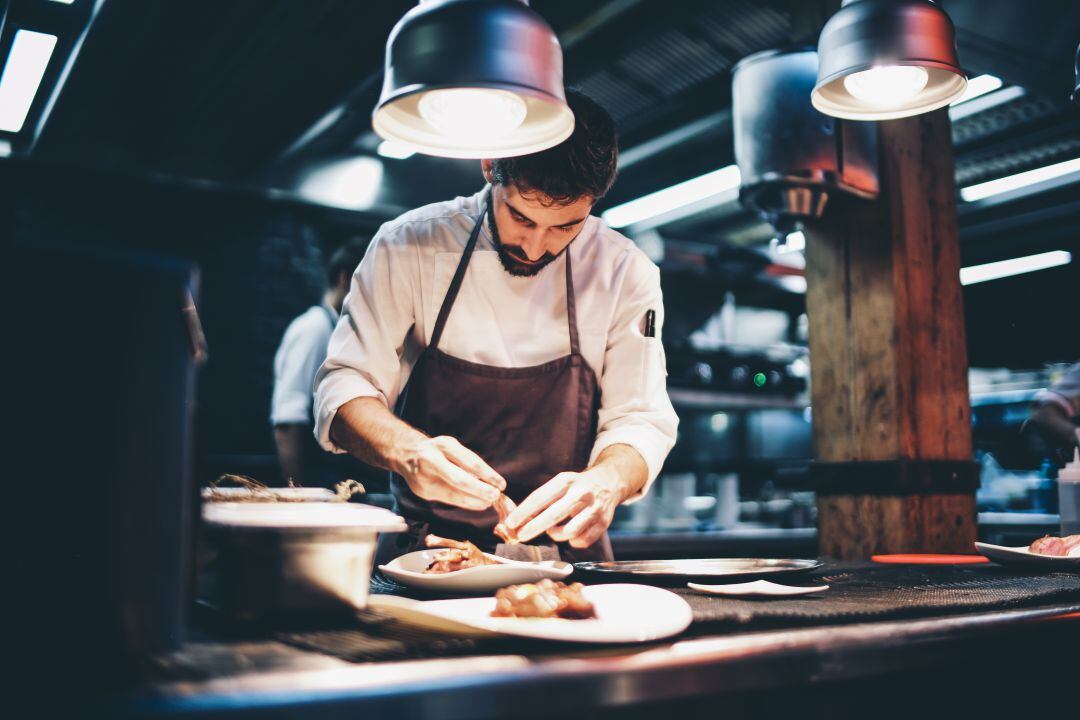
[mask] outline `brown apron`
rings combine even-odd
[[[492,367],[460,359],[440,351],[438,346],[477,241],[489,199],[474,226],[437,318],[430,342],[415,365],[398,406],[399,417],[431,436],[448,435],[474,451],[507,480],[506,494],[517,503],[560,472],[585,470],[596,434],[599,399],[598,380],[580,352],[569,247],[564,251],[570,355],[535,366],[515,368]],[[400,475],[390,478],[397,512],[408,521],[410,532],[381,537],[376,559],[379,564],[417,548],[427,532],[471,542],[490,552],[499,540],[491,531],[498,520],[494,510],[473,511],[418,498]],[[606,534],[589,548],[579,549],[559,543],[560,556],[566,561],[612,560],[611,542]],[[554,544],[546,535],[531,542]]]

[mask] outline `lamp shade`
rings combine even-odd
[[[879,190],[877,166],[877,129],[873,124],[850,122],[823,116],[810,104],[809,95],[815,84],[818,66],[817,51],[812,47],[797,47],[759,52],[744,58],[733,68],[732,107],[735,158],[740,172],[740,200],[744,206],[759,213],[781,233],[792,232],[808,219],[821,217],[829,200],[842,194],[865,198],[874,198]]]
[[[384,82],[381,96],[373,115],[373,128],[379,136],[429,155],[458,158],[496,158],[522,155],[547,149],[567,139],[574,129],[574,117],[566,102],[563,84],[561,48],[551,27],[521,0],[437,0],[421,3],[404,15],[389,35],[386,49]]]
[[[823,28],[818,45],[819,62],[818,79],[811,97],[814,107],[824,114],[854,120],[885,120],[924,113],[947,105],[963,93],[968,82],[957,58],[954,26],[946,13],[930,0],[848,0],[829,20]]]

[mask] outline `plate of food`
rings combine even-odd
[[[975,544],[976,549],[991,560],[1006,565],[1024,566],[1066,571],[1080,571],[1080,535],[1072,535],[1060,538],[1048,535],[1038,539],[1027,546],[1009,547],[977,542]]]
[[[405,586],[436,592],[462,593],[490,592],[510,585],[535,582],[544,579],[562,580],[574,572],[571,564],[559,561],[532,562],[513,560],[482,552],[473,543],[458,541],[429,535],[424,539],[428,549],[413,552],[399,557],[378,568],[387,576]]]
[[[646,585],[620,584],[586,586],[545,579],[535,583],[519,584],[498,590],[494,597],[425,601],[418,601],[392,596],[373,596],[369,606],[388,613],[404,622],[454,634],[477,635],[505,635],[562,642],[593,643],[626,643],[654,641],[679,634],[692,622],[692,609],[682,598],[667,590]]]

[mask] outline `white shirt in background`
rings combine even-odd
[[[272,425],[293,424],[308,424],[313,420],[312,412],[314,381],[318,370],[326,358],[328,342],[338,317],[337,313],[327,305],[318,305],[310,308],[291,322],[287,328],[274,358],[274,379],[271,406],[271,421]]]
[[[329,429],[338,407],[357,397],[377,397],[392,409],[431,333],[441,305],[483,201],[486,189],[474,195],[416,209],[382,226],[353,277],[341,318],[330,340],[327,359],[318,373],[315,406],[316,436],[324,449],[344,452],[329,440]],[[647,463],[651,485],[675,441],[678,420],[667,394],[665,360],[660,335],[664,317],[658,267],[628,239],[591,215],[570,247],[582,355],[598,377],[601,393],[598,432],[589,463],[610,444],[626,444],[636,449]],[[565,253],[532,277],[513,277],[504,270],[496,253],[486,220],[440,342],[440,350],[464,360],[499,367],[533,366],[570,353],[566,305]],[[656,310],[656,337],[643,337],[645,312]],[[536,428],[536,443],[544,442],[544,428]]]

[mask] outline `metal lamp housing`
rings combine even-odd
[[[947,14],[934,3],[927,0],[848,0],[825,24],[819,39],[818,50],[820,63],[817,82],[812,94],[812,103],[820,112],[836,117],[857,120],[885,120],[921,114],[948,105],[965,91],[967,80],[957,58],[954,26]],[[909,96],[886,103],[872,103],[853,95],[846,82],[849,77],[860,72],[892,67],[917,67],[926,72],[926,86]]]
[[[455,158],[496,158],[522,155],[547,149],[570,137],[574,127],[574,117],[566,102],[563,80],[561,47],[551,27],[521,0],[439,0],[422,3],[405,14],[393,29],[386,44],[384,83],[381,96],[373,115],[373,128],[381,138],[404,144],[423,154]],[[514,131],[499,135],[457,137],[433,125],[421,111],[421,101],[429,92],[454,89],[510,92],[514,106],[524,107],[523,118]]]
[[[760,52],[742,59],[733,69],[733,127],[735,158],[741,175],[740,200],[744,206],[760,214],[782,234],[799,228],[806,220],[821,217],[829,200],[839,194],[872,199],[879,191],[877,167],[877,129],[874,124],[845,121],[821,114],[808,101],[817,76],[818,58],[813,46]]]

